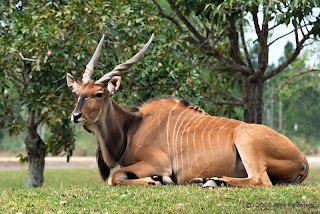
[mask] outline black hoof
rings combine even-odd
[[[212,177],[214,178],[210,178],[210,180],[214,180],[216,183],[218,187],[226,186],[226,182],[219,179],[222,179],[222,177]]]
[[[226,182],[221,180],[219,180],[223,177],[217,178],[219,177],[215,177],[208,179],[208,180],[202,187],[204,188],[211,187],[215,188],[213,187],[221,187],[226,186]]]
[[[218,180],[215,180],[216,183],[218,187],[226,186],[226,182]]]
[[[162,180],[162,176],[153,176],[152,179],[156,181],[162,182],[163,178]]]

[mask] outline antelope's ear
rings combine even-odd
[[[78,80],[75,79],[72,75],[68,73],[67,76],[67,85],[69,89],[73,92],[77,92],[77,91],[82,85],[82,83]]]
[[[118,91],[118,90],[120,86],[121,78],[120,76],[114,76],[108,83],[107,87],[111,97],[112,96]]]

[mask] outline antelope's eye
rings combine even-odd
[[[103,93],[100,93],[96,94],[97,99],[98,98],[101,98],[103,95]]]

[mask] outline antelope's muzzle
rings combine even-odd
[[[82,114],[83,113],[80,113],[76,112],[72,114],[71,121],[75,123],[81,122],[78,120],[81,118]]]

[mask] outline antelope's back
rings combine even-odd
[[[183,145],[186,143],[190,143],[197,146],[200,142],[206,148],[212,148],[215,144],[222,145],[232,143],[235,128],[242,124],[243,122],[236,120],[218,116],[212,116],[207,114],[200,108],[186,101],[173,98],[158,98],[158,99],[150,101],[138,109],[143,113],[143,123],[142,127],[144,135],[149,139],[158,138],[157,143],[164,142],[168,145],[168,148],[175,149],[179,146],[175,144]]]

